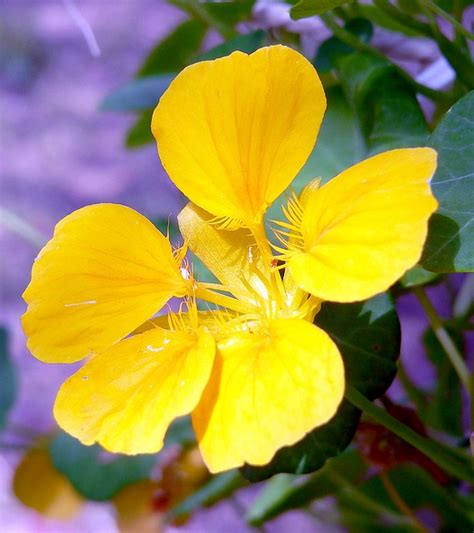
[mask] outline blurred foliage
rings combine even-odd
[[[9,338],[7,330],[5,327],[0,327],[0,432],[4,427],[7,420],[8,413],[15,401],[16,395],[17,382],[14,367],[10,356],[9,345]]]
[[[155,141],[150,128],[152,112],[157,102],[179,70],[188,64],[197,61],[216,59],[237,50],[247,53],[251,53],[263,45],[265,41],[265,32],[260,30],[243,35],[239,35],[201,54],[196,54],[200,45],[196,41],[190,42],[189,36],[182,42],[175,44],[175,35],[180,32],[180,28],[193,21],[189,21],[182,24],[163,41],[157,45],[145,61],[139,72],[140,77],[108,95],[101,104],[102,109],[108,111],[143,111],[138,117],[127,133],[125,144],[130,148],[138,147]],[[178,56],[168,60],[170,42]],[[186,55],[188,62],[181,60]]]
[[[320,15],[337,7],[347,4],[354,0],[299,0],[294,7],[290,10],[291,15],[294,19],[298,19],[308,17],[315,15]]]
[[[197,453],[189,417],[175,421],[168,434],[165,449],[157,455],[129,457],[106,454],[97,446],[85,446],[62,432],[55,435],[46,447],[28,445],[12,482],[18,500],[48,517],[67,518],[75,513],[84,499],[114,502],[119,528],[158,529],[165,522],[179,523],[201,508],[215,504],[254,481],[267,480],[242,517],[251,526],[259,526],[289,510],[302,509],[323,520],[329,520],[328,513],[318,517],[318,501],[330,495],[337,513],[332,519],[352,532],[425,530],[420,511],[429,510],[436,525],[429,529],[443,531],[472,531],[474,522],[472,489],[458,480],[469,478],[440,468],[421,451],[409,445],[372,416],[364,415],[346,399],[333,419],[293,446],[280,450],[268,465],[208,476]],[[333,35],[319,44],[312,61],[321,75],[329,104],[315,149],[291,186],[298,193],[314,177],[321,177],[323,183],[366,156],[391,148],[431,145],[440,155],[432,186],[440,207],[430,223],[427,244],[420,265],[407,272],[392,292],[395,297],[430,284],[448,283],[442,274],[473,271],[473,176],[474,70],[468,44],[473,34],[462,26],[462,15],[470,0],[375,0],[370,3],[346,0],[297,0],[288,2],[291,16],[295,20],[318,15]],[[381,397],[384,412],[430,443],[430,450],[468,465],[466,430],[463,421],[466,409],[460,380],[439,337],[439,324],[431,324],[423,338],[426,357],[437,375],[430,390],[422,390],[414,384],[398,359],[400,347],[400,328],[392,296],[384,294],[365,302],[344,305],[324,303],[315,321],[333,337],[344,358],[348,384],[370,401]],[[136,77],[104,98],[102,110],[134,114],[134,121],[124,138],[127,148],[137,148],[154,142],[150,129],[151,116],[156,103],[180,70],[197,61],[216,59],[237,50],[250,53],[267,44],[281,43],[302,49],[300,35],[285,28],[263,31],[251,20],[255,0],[223,1],[171,0],[187,17],[155,45],[137,68]],[[455,73],[455,81],[444,91],[422,85],[372,44],[374,30],[386,29],[410,39],[419,36],[434,42]],[[462,354],[466,330],[472,330],[473,295],[471,278],[466,278],[441,328]],[[0,430],[4,429],[16,394],[16,377],[9,355],[6,329],[0,328]],[[396,375],[396,368],[406,401],[416,407],[416,411],[389,401],[384,394]],[[155,220],[156,226],[176,243],[181,241],[175,221]],[[204,49],[209,32],[220,35],[221,43],[210,49]],[[195,275],[200,279],[213,280],[200,262],[195,263]],[[420,96],[430,99],[435,112],[426,114],[420,106]],[[275,207],[268,212],[269,220],[282,217]]]
[[[49,444],[49,452],[53,464],[56,469],[69,479],[73,487],[85,498],[95,501],[103,501],[111,498],[124,487],[130,484],[147,478],[156,461],[156,456],[114,456],[103,452],[99,446],[85,446],[76,439],[61,431]]]

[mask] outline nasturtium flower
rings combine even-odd
[[[106,204],[90,206],[74,212],[57,225],[54,235],[34,263],[31,282],[24,295],[29,307],[22,320],[31,352],[44,362],[73,362],[87,357],[85,365],[61,386],[53,411],[60,426],[86,444],[97,442],[110,451],[130,454],[158,452],[168,427],[174,418],[190,413],[201,452],[210,470],[216,472],[246,464],[265,465],[281,447],[291,445],[334,416],[343,397],[345,385],[343,361],[335,343],[316,323],[321,301],[356,302],[384,291],[419,260],[427,232],[427,223],[437,204],[428,185],[436,166],[436,153],[428,148],[399,149],[379,154],[346,170],[322,186],[313,180],[298,197],[291,193],[283,209],[286,219],[273,228],[277,239],[269,243],[263,220],[268,207],[289,185],[313,149],[326,104],[323,88],[314,68],[302,55],[285,46],[270,46],[249,55],[237,51],[227,57],[191,65],[176,77],[154,111],[152,126],[162,163],[176,186],[191,200],[177,217],[185,244],[177,249],[145,218],[125,206]],[[185,256],[187,247],[202,260],[220,282],[208,283],[198,280]],[[179,312],[155,316],[173,296],[184,299]],[[214,303],[218,308],[198,311],[198,301]]]

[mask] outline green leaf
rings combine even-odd
[[[10,410],[14,403],[16,396],[17,382],[14,368],[9,351],[9,344],[8,333],[5,327],[0,327],[0,431],[4,428],[9,410]]]
[[[279,450],[272,461],[267,466],[257,467],[247,465],[242,468],[242,473],[249,481],[256,482],[269,478],[276,474],[284,472],[298,474],[303,474],[315,471],[324,466],[326,461],[342,452],[350,443],[358,425],[360,412],[348,402],[344,400],[341,404],[334,418],[326,424],[314,430],[296,444],[290,447],[286,447]]]
[[[162,75],[145,77],[136,79],[110,93],[100,104],[100,109],[104,111],[141,111],[153,108],[155,107],[159,99],[174,78],[174,74],[164,74]]]
[[[299,193],[305,185],[315,177],[321,177],[324,183],[347,168],[363,159],[366,153],[365,143],[356,117],[340,87],[331,87],[326,93],[328,105],[316,145],[310,157],[291,185],[295,192]]]
[[[429,131],[422,111],[410,83],[400,75],[395,66],[383,58],[369,53],[356,52],[349,46],[335,37],[331,37],[320,46],[315,62],[327,70],[331,67],[339,78],[350,106],[355,114],[369,153],[373,154],[389,149],[425,145],[429,137]],[[346,24],[345,29],[362,41],[371,38],[365,19],[356,19]],[[337,143],[337,147],[342,145]]]
[[[235,36],[236,32],[233,26],[235,26],[224,18],[214,14],[208,7],[209,2],[202,2],[199,0],[168,0],[168,2],[185,11],[188,15],[194,19],[200,20],[208,26],[213,28],[225,38],[231,38]]]
[[[125,142],[127,148],[137,148],[154,141],[154,138],[151,129],[152,110],[147,110],[141,113],[127,132]]]
[[[221,44],[198,56],[193,60],[198,61],[211,60],[226,56],[235,51],[241,51],[248,54],[255,52],[256,50],[264,45],[266,37],[266,32],[262,30],[258,30],[246,34],[240,35]]]
[[[192,426],[191,420],[189,416],[186,416],[175,419],[169,428],[166,434],[165,442],[165,446],[178,445],[185,447],[195,443],[196,441],[194,432]]]
[[[474,181],[474,91],[471,91],[454,105],[443,118],[432,135],[429,143],[438,153],[438,167],[432,182],[432,188],[440,207],[430,220],[428,237],[421,263],[424,268],[436,272],[474,272],[474,203],[473,199]]]
[[[323,468],[303,480],[298,476],[290,474],[280,474],[275,476],[267,482],[264,488],[254,501],[245,518],[248,523],[254,526],[258,526],[271,519],[291,509],[304,507],[317,499],[333,494],[341,488],[339,480],[341,476],[346,484],[354,483],[359,481],[367,469],[367,465],[356,450],[348,450],[338,456],[327,461]]]
[[[126,456],[110,456],[105,459],[101,458],[103,451],[99,446],[85,446],[77,440],[65,433],[61,432],[49,443],[49,452],[54,466],[67,477],[76,490],[86,498],[95,501],[105,501],[111,498],[124,487],[132,483],[148,478],[151,470],[156,462],[156,455]]]
[[[313,62],[318,72],[330,72],[338,57],[351,53],[356,51],[353,47],[343,42],[334,36],[324,41],[319,47]],[[370,21],[364,18],[357,17],[348,21],[343,28],[358,38],[360,42],[369,43],[373,34],[373,26]]]
[[[291,17],[294,19],[299,19],[322,14],[328,11],[353,1],[354,0],[301,0],[290,10]]]
[[[316,317],[315,323],[329,333],[338,346],[343,356],[347,383],[355,387],[369,398],[373,399],[384,393],[394,379],[400,344],[400,329],[397,315],[391,298],[385,293],[362,303],[346,304],[324,303],[320,312]],[[344,400],[334,418],[326,424],[312,431],[296,445],[279,450],[272,461],[268,465],[261,467],[244,466],[243,471],[245,477],[251,481],[258,481],[282,472],[301,474],[315,471],[323,466],[328,459],[342,452],[350,443],[358,424],[360,412],[348,402]]]
[[[336,69],[350,102],[352,102],[360,122],[370,155],[394,148],[421,146],[427,144],[429,132],[423,113],[412,88],[408,82],[400,76],[395,67],[383,59],[366,53],[354,53],[341,56],[335,60]]]
[[[246,484],[240,473],[234,469],[229,471],[212,477],[210,481],[196,491],[190,496],[181,502],[168,513],[167,518],[170,520],[189,515],[194,511],[203,507],[209,506],[225,498]]]
[[[329,333],[340,349],[344,359],[347,382],[369,398],[374,399],[382,395],[392,383],[397,370],[396,363],[399,354],[401,337],[399,321],[392,299],[386,294],[382,294],[363,302],[348,304],[324,303],[320,312],[316,317],[315,324]]]
[[[178,26],[164,39],[154,47],[140,68],[138,74],[141,77],[167,73],[177,72],[187,66],[192,55],[196,53],[201,44],[207,30],[207,26],[200,21],[195,19],[191,19],[184,22]]]
[[[202,7],[210,14],[214,17],[227,25],[232,26],[246,19],[250,16],[255,0],[239,0],[237,1],[233,1],[217,2],[213,1],[201,2]]]
[[[425,285],[432,282],[440,276],[438,274],[428,271],[419,266],[415,266],[405,273],[400,280],[400,284],[405,288],[409,288],[422,285]]]

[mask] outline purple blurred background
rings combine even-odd
[[[94,32],[101,54],[94,56],[72,15],[70,1],[0,0],[0,163],[1,179],[0,248],[2,257],[0,275],[0,324],[9,328],[11,349],[19,381],[18,398],[9,419],[40,432],[53,428],[52,407],[57,387],[72,370],[70,366],[51,365],[47,368],[27,353],[19,319],[24,310],[21,294],[29,280],[30,268],[42,242],[50,237],[55,223],[72,210],[95,202],[115,202],[127,204],[149,217],[167,217],[178,212],[184,201],[163,172],[154,146],[132,151],[124,149],[124,134],[134,118],[98,110],[101,100],[112,90],[131,79],[150,48],[184,18],[182,12],[160,0],[77,1],[77,7]],[[117,531],[111,508],[105,504],[87,504],[74,523],[60,524],[43,518],[20,504],[10,492],[11,477],[19,457],[18,452],[11,451],[0,454],[0,529],[9,533],[50,532],[88,532],[111,533]],[[395,35],[378,32],[375,42],[381,49],[396,51],[398,62],[423,79],[424,83],[449,82],[450,73],[431,44],[424,41],[405,49]],[[434,369],[426,362],[420,365],[421,338],[426,322],[415,300],[411,296],[401,298],[399,305],[404,333],[402,355],[408,372],[418,385],[425,386],[433,381]],[[268,2],[258,2],[255,12],[256,25],[263,27],[281,27],[301,31],[304,46],[313,53],[317,41],[328,34],[317,19],[302,20],[297,27],[279,7],[269,10]],[[243,525],[242,514],[231,501],[214,509],[200,513],[179,531],[189,532],[252,531]],[[294,512],[266,526],[266,531],[315,531],[314,517]],[[451,297],[445,286],[431,290],[441,313],[446,312]],[[394,399],[403,399],[403,391],[395,383],[391,390]],[[255,491],[239,494],[243,506]],[[324,531],[339,531],[335,526],[324,526]]]

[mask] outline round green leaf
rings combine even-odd
[[[439,203],[439,208],[430,221],[428,238],[421,263],[424,268],[436,272],[474,272],[474,201],[473,197],[474,179],[474,91],[471,91],[454,105],[441,120],[431,137],[430,144],[438,153],[438,167],[432,182],[432,189]]]

